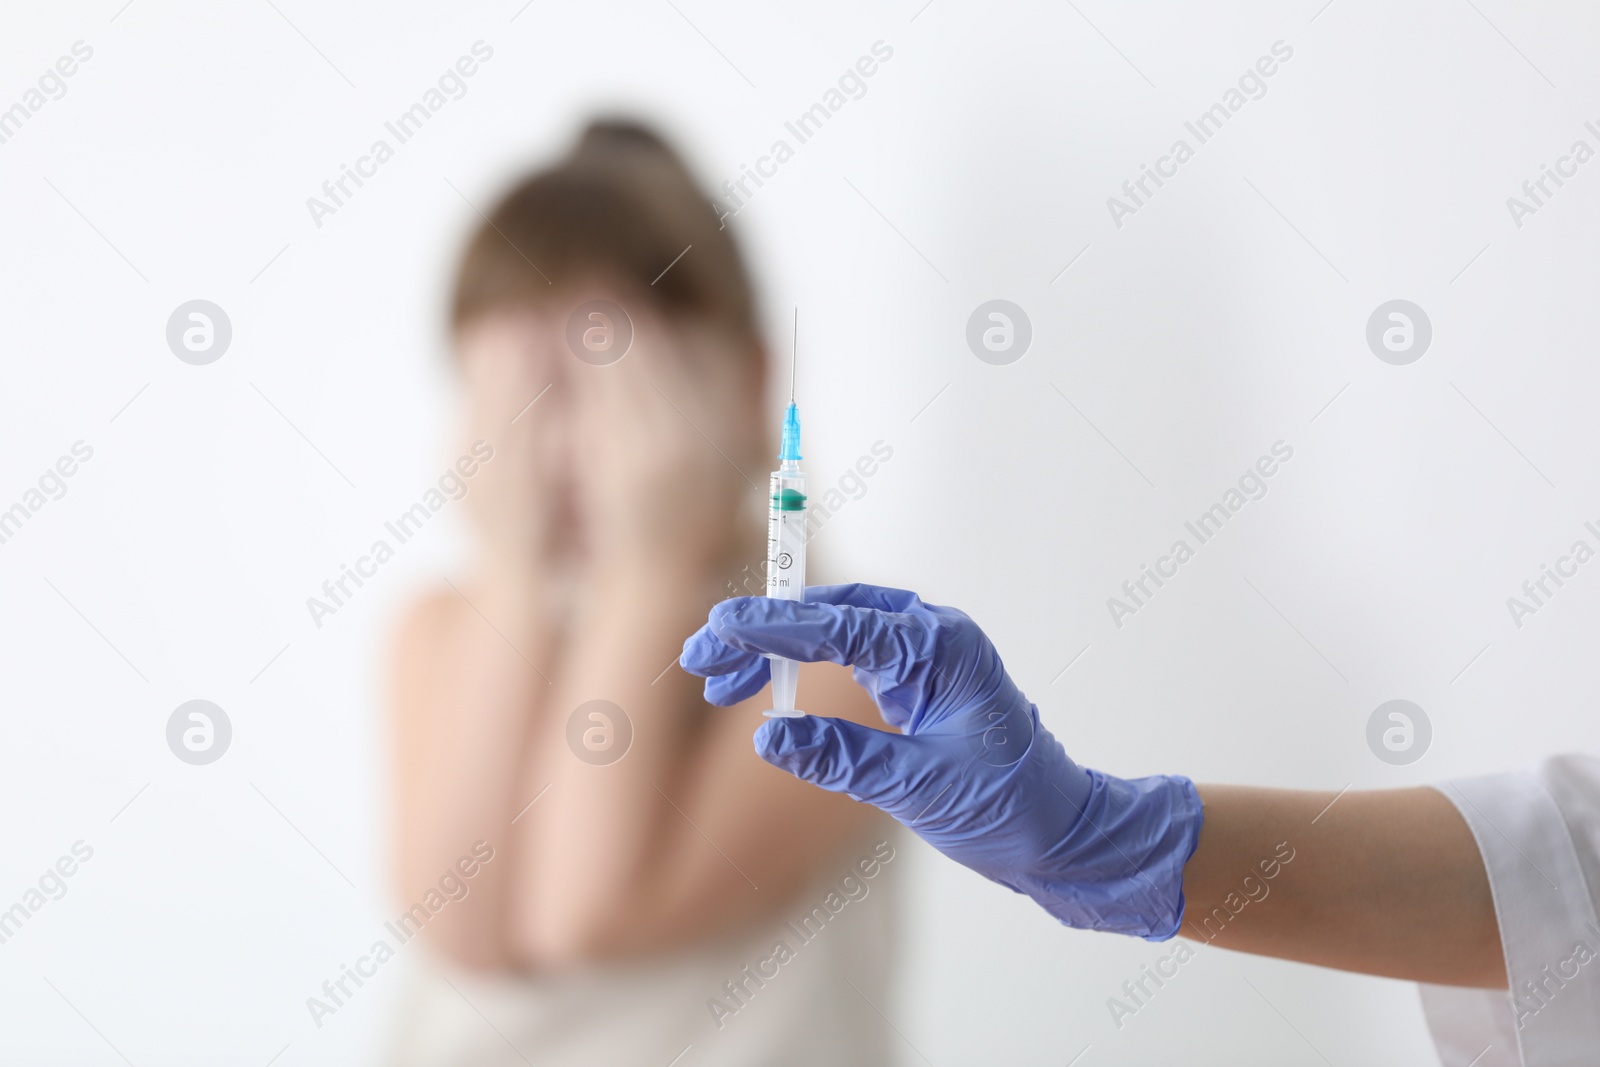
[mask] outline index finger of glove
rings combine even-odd
[[[712,624],[708,621],[685,641],[679,660],[680,666],[689,673],[708,678],[748,670],[753,667],[759,658],[758,654],[729,645],[716,633]]]
[[[811,604],[820,603],[876,609],[882,611],[912,613],[924,610],[924,605],[918,594],[912,591],[863,583],[847,583],[841,584],[805,587],[804,602]]]
[[[712,610],[707,626],[728,648],[750,652],[775,655],[806,662],[826,661],[853,666],[873,674],[900,675],[905,667],[925,655],[930,630],[926,622],[916,615],[841,604],[807,603],[762,597],[727,600]]]
[[[685,643],[679,663],[689,673],[709,678],[753,671],[760,657],[759,652],[725,642],[712,621],[697,630]],[[872,609],[886,612],[915,613],[926,610],[918,595],[911,591],[862,583],[808,586],[803,592],[806,604],[826,604]],[[740,612],[743,602],[764,598],[734,598],[713,609],[709,617],[715,621],[719,610]]]

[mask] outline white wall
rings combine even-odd
[[[991,631],[1020,682],[1076,757],[1112,771],[1324,788],[1393,786],[1523,765],[1555,750],[1594,750],[1600,564],[1590,565],[1518,629],[1505,600],[1600,518],[1593,241],[1600,230],[1600,162],[1587,165],[1519,228],[1505,202],[1600,120],[1599,15],[1583,5],[1310,3],[987,5],[950,0],[792,9],[705,3],[341,5],[102,0],[8,11],[0,38],[0,107],[8,107],[80,39],[94,54],[0,150],[5,325],[0,507],[8,507],[80,438],[94,455],[0,550],[7,744],[0,748],[0,907],[11,903],[80,838],[95,854],[0,952],[0,1059],[150,1063],[352,1063],[382,1028],[390,981],[316,1031],[303,1002],[381,920],[384,892],[377,655],[395,605],[459,556],[458,527],[431,528],[319,630],[303,604],[451,459],[439,329],[443,287],[458,240],[509,175],[558,146],[595,107],[633,108],[666,124],[714,185],[754,161],[877,40],[894,56],[735,220],[758,271],[775,337],[799,303],[810,470],[827,482],[881,437],[895,456],[821,536],[838,570],[963,606]],[[1028,903],[917,850],[909,981],[890,1011],[914,1063],[1082,1063],[1422,1064],[1431,1058],[1413,987],[1206,951],[1118,1030],[1105,1001],[1167,948],[1056,929]],[[304,203],[480,38],[494,59],[343,208],[316,227]],[[1117,628],[1105,603],[1279,439],[1294,458],[1149,604]],[[1138,213],[1116,226],[1105,202],[1168,146],[1278,40],[1294,55]],[[201,770],[175,760],[162,733],[174,707],[196,697],[224,706],[236,732],[225,760]],[[163,339],[172,309],[197,296],[221,304],[235,329],[230,351],[205,368],[178,362]],[[963,340],[968,314],[991,298],[1014,300],[1032,320],[1032,348],[1009,367],[980,363]],[[1368,715],[1397,696],[1425,708],[1435,737],[1419,763],[1390,767],[1367,749]],[[1420,362],[1386,365],[1365,344],[1367,316],[1394,297],[1425,308],[1435,336]]]

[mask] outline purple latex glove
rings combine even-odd
[[[1007,674],[997,652],[982,630],[960,610],[925,604],[912,592],[854,584],[807,588],[804,603],[763,597],[732,598],[713,607],[708,622],[686,642],[680,661],[685,670],[706,678],[706,700],[725,707],[756,695],[769,681],[767,653],[804,661],[828,661],[853,666],[855,680],[869,692],[895,734],[820,715],[768,719],[755,733],[755,749],[764,760],[809,782],[881,808],[948,857],[1036,901],[1064,924],[1164,940],[1176,934],[1183,915],[1182,870],[1197,844],[1203,813],[1192,781],[1175,775],[1122,780],[1073,763]]]

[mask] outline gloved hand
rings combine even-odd
[[[849,664],[895,734],[827,717],[771,718],[755,732],[755,749],[765,761],[824,788],[876,805],[943,853],[992,880],[1029,896],[1066,925],[1166,940],[1177,932],[1183,915],[1182,870],[1197,844],[1203,809],[1190,779],[1165,775],[1126,781],[1075,765],[1007,674],[997,652],[980,628],[960,610],[924,604],[914,592],[854,584],[807,588],[804,603],[763,597],[732,598],[713,607],[708,622],[686,642],[680,661],[685,670],[706,678],[705,699],[723,707],[750,698],[769,682],[767,652],[798,660]]]

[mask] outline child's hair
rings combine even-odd
[[[570,296],[574,289],[595,283],[615,287],[622,296],[647,299],[668,317],[692,320],[724,331],[739,347],[754,351],[759,345],[752,286],[732,237],[676,152],[655,132],[634,120],[604,119],[591,122],[565,157],[524,179],[500,200],[469,240],[457,271],[452,297],[451,324],[457,328],[488,312]]]

